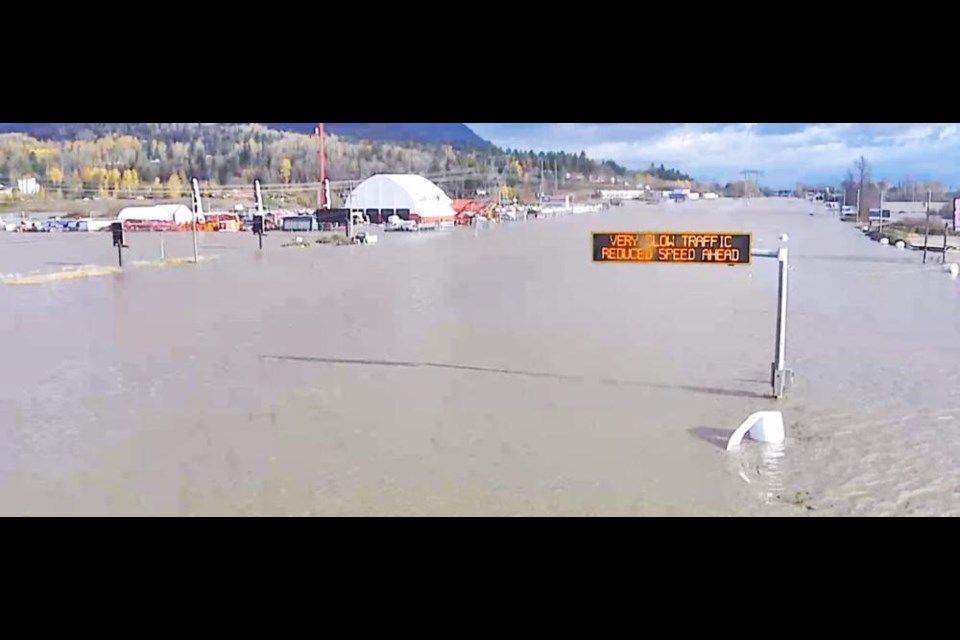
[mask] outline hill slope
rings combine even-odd
[[[490,146],[489,142],[483,139],[462,123],[328,123],[326,126],[329,131],[345,138],[379,141],[408,141],[412,142],[478,146],[483,147]],[[312,134],[316,126],[316,123],[264,123],[268,128],[307,134]]]
[[[459,146],[491,147],[490,143],[480,137],[462,123],[331,123],[327,125],[328,132],[350,139],[359,139],[382,142],[414,142],[432,144],[447,144]],[[147,131],[140,131],[137,123],[0,123],[0,133],[24,133],[39,139],[72,140],[92,134],[97,137],[111,134],[143,136]],[[317,123],[263,123],[267,128],[304,134],[312,134]]]

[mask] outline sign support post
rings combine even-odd
[[[783,397],[787,386],[792,382],[792,373],[786,369],[785,360],[787,308],[787,292],[789,265],[787,248],[781,247],[777,253],[779,269],[776,338],[776,350],[771,381],[774,396],[779,400]]]
[[[786,368],[785,356],[786,346],[787,300],[788,290],[789,256],[787,248],[783,247],[777,250],[753,250],[752,257],[777,258],[779,267],[778,280],[777,309],[776,338],[775,345],[774,360],[771,364],[771,384],[773,395],[776,399],[781,399],[794,381],[794,372]]]
[[[593,262],[657,263],[733,265],[750,265],[752,257],[776,258],[778,262],[778,276],[776,338],[770,381],[773,398],[782,399],[794,380],[794,372],[786,367],[786,337],[789,261],[789,252],[785,246],[776,250],[752,249],[752,235],[748,233],[702,232],[627,232],[593,232]]]

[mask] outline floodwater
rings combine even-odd
[[[380,234],[380,244],[348,247],[280,248],[290,235],[270,234],[261,253],[250,234],[201,234],[199,252],[211,262],[157,268],[133,263],[159,259],[159,234],[129,234],[123,273],[19,287],[0,283],[0,515],[957,515],[960,509],[960,282],[943,273],[938,256],[921,266],[919,254],[871,243],[852,227],[796,201],[718,201],[655,206],[634,205],[604,213],[422,234]],[[796,374],[796,384],[782,402],[767,398],[774,345],[777,262],[758,258],[749,266],[592,264],[590,231],[663,230],[752,231],[757,248],[775,248],[786,231],[791,255],[787,364]],[[0,234],[0,274],[36,275],[81,265],[115,266],[109,234]],[[738,451],[724,451],[724,440],[750,412],[782,409],[788,438],[781,446],[746,441]],[[192,256],[191,234],[164,234],[166,257]]]

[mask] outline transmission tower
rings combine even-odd
[[[740,171],[740,174],[743,179],[744,185],[744,197],[749,200],[750,198],[754,197],[760,193],[759,182],[763,172],[759,170],[752,169]]]

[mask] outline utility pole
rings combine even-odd
[[[541,201],[544,194],[544,160],[541,156],[540,161],[540,180],[539,197]]]
[[[884,194],[883,190],[880,190],[879,217],[879,232],[882,237],[883,227],[883,212],[884,198]]]
[[[555,188],[554,195],[559,195],[559,179],[558,160],[555,159],[554,165],[555,181]]]
[[[928,189],[928,196],[926,206],[926,214],[925,235],[924,239],[923,264],[925,264],[927,259],[927,252],[929,235],[930,219],[930,212],[932,191]]]
[[[318,123],[317,127],[318,141],[319,188],[318,189],[318,209],[325,209],[325,180],[326,176],[325,169],[325,123]]]

